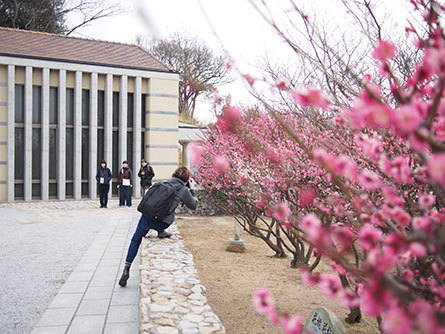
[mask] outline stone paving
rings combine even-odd
[[[140,322],[140,333],[161,334],[216,334],[226,333],[220,320],[212,311],[207,302],[206,290],[199,279],[194,264],[192,255],[185,250],[184,244],[175,225],[168,229],[174,235],[169,239],[165,239],[155,242],[150,238],[143,240],[141,252],[141,263],[140,267],[141,275],[139,312]]]
[[[138,292],[139,278],[139,257],[136,258],[131,270],[127,288],[122,288],[116,284],[121,272],[130,240],[140,215],[131,208],[122,208],[118,210],[132,211],[125,215],[125,220],[121,215],[117,215],[109,221],[96,238],[41,318],[34,329],[32,334],[49,333],[71,334],[90,333],[138,333],[138,310],[139,296]]]
[[[140,215],[135,208],[117,208],[117,201],[111,201],[107,210],[97,208],[97,201],[66,201],[64,202],[43,202],[0,204],[0,210],[9,210],[15,212],[17,222],[24,226],[44,226],[52,223],[57,226],[63,222],[72,223],[73,216],[89,225],[100,220],[103,226],[88,249],[83,251],[72,246],[74,252],[81,251],[79,261],[54,298],[32,331],[33,334],[48,333],[78,334],[85,333],[175,333],[182,334],[205,333],[225,333],[225,329],[218,318],[207,303],[205,288],[198,279],[192,256],[186,250],[175,224],[168,229],[174,236],[170,239],[157,239],[155,230],[150,232],[150,237],[144,238],[142,248],[142,264],[139,269],[139,256],[134,260],[127,286],[122,289],[117,283],[122,271],[128,245]],[[74,229],[68,241],[82,231]],[[29,331],[19,331],[24,334]]]

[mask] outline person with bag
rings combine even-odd
[[[98,187],[100,199],[100,208],[107,208],[108,198],[108,194],[110,186],[110,182],[112,178],[112,174],[110,169],[107,167],[107,163],[104,160],[100,162],[100,167],[97,173],[96,178],[96,179],[98,183]]]
[[[138,210],[142,213],[135,232],[132,238],[128,251],[122,276],[119,281],[120,286],[125,287],[129,278],[130,267],[133,261],[136,256],[143,237],[147,234],[150,229],[157,230],[159,238],[168,238],[172,235],[165,231],[174,221],[174,212],[180,201],[191,210],[196,210],[198,200],[195,196],[195,192],[187,186],[190,178],[190,171],[185,167],[180,167],[175,170],[170,180],[157,183],[150,188],[145,195],[138,206]]]
[[[155,174],[152,167],[148,164],[146,159],[142,159],[141,162],[141,167],[139,171],[138,175],[141,179],[141,188],[142,196],[144,196],[148,188],[149,189],[150,188],[152,184],[152,180],[155,175]]]
[[[132,207],[132,195],[133,179],[132,170],[128,167],[128,163],[125,159],[122,164],[122,167],[119,172],[118,177],[117,183],[117,187],[119,191],[119,206],[121,207],[126,204],[128,207]]]

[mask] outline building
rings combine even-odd
[[[131,168],[137,174],[141,157],[145,157],[156,171],[156,179],[168,178],[178,164],[178,90],[179,76],[161,63],[145,50],[137,46],[4,28],[0,28],[0,201],[64,199],[70,198],[79,199],[83,197],[97,198],[97,187],[95,177],[98,165],[102,159],[106,160],[115,178],[123,160],[128,160]],[[134,194],[137,198],[140,193],[139,181],[135,175]],[[112,187],[112,193],[117,194],[115,183]]]

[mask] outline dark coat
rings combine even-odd
[[[152,184],[152,180],[155,175],[155,174],[152,167],[151,166],[147,164],[146,166],[140,168],[138,175],[141,179],[141,185],[143,188],[147,188],[151,186]],[[142,172],[144,172],[144,175],[142,175]]]
[[[99,168],[96,177],[97,182],[100,183],[100,178],[104,178],[104,183],[102,184],[109,184],[112,178],[112,174],[110,169],[109,168],[105,166],[105,168]]]
[[[133,178],[132,171],[129,167],[125,167],[127,168],[122,167],[119,172],[118,177],[117,183],[120,187],[122,185],[122,181],[125,177],[125,179],[130,179],[130,185],[133,185]]]

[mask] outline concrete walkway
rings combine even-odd
[[[125,288],[121,288],[117,283],[122,271],[128,245],[140,216],[134,208],[123,208],[119,210],[130,210],[129,215],[123,220],[121,215],[111,217],[82,258],[39,321],[31,333],[36,334],[43,333],[47,334],[114,333],[124,334],[129,333],[138,333],[139,274],[139,255],[135,260],[130,273],[130,278]]]

